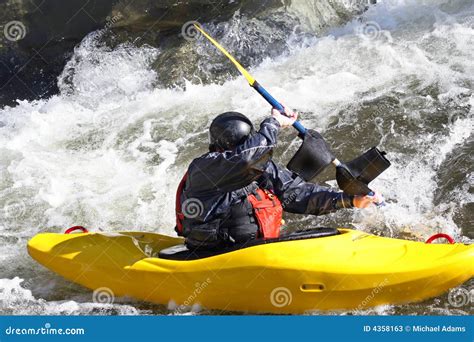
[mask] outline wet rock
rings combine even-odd
[[[33,99],[48,96],[57,92],[56,79],[73,50],[74,46],[79,43],[86,34],[103,26],[107,15],[112,7],[112,1],[86,2],[79,0],[71,0],[66,2],[58,0],[43,1],[19,0],[10,0],[0,4],[0,22],[3,26],[3,34],[0,47],[0,64],[2,64],[2,71],[0,75],[0,105],[13,104],[16,99]]]
[[[296,30],[314,34],[330,26],[339,24],[349,19],[366,7],[368,0],[335,0],[314,2],[270,0],[259,1],[241,0],[218,1],[214,0],[163,1],[143,0],[105,0],[97,1],[67,0],[8,0],[0,4],[0,23],[3,34],[0,41],[0,106],[14,104],[17,99],[35,99],[49,96],[58,92],[57,78],[76,46],[88,33],[100,29],[106,29],[108,34],[104,35],[104,41],[112,47],[125,42],[131,42],[138,45],[146,44],[160,48],[162,52],[154,66],[157,71],[167,70],[162,77],[162,86],[182,84],[185,76],[207,82],[218,74],[224,79],[234,72],[222,61],[216,63],[216,57],[208,52],[203,53],[204,48],[184,38],[182,32],[184,23],[196,21],[207,25],[211,32],[228,44],[245,65],[254,65],[267,56],[277,55],[287,50],[286,42],[290,34]]]

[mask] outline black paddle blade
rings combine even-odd
[[[336,167],[336,177],[337,183],[340,189],[345,193],[349,195],[368,195],[372,190],[368,186],[368,185],[359,180],[353,175],[345,164],[341,164]]]
[[[359,180],[367,184],[369,183],[377,177],[391,165],[390,161],[385,157],[386,152],[380,150],[376,147],[372,147],[362,155],[347,163],[346,162],[347,167],[351,170],[352,174],[356,176]]]
[[[288,169],[296,173],[305,180],[309,181],[315,177],[325,169],[335,158],[329,147],[321,135],[317,132],[308,128],[303,138],[303,143],[287,165]]]
[[[360,156],[349,162],[340,165],[336,170],[336,179],[339,186],[345,193],[352,195],[366,195],[371,191],[368,184],[377,177],[391,165],[387,158],[385,157],[386,153],[374,147],[373,147]]]

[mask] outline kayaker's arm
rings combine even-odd
[[[193,192],[197,195],[209,192],[218,191],[222,193],[232,191],[246,186],[251,182],[258,178],[264,171],[266,166],[272,155],[272,150],[276,145],[278,132],[280,128],[279,122],[275,118],[271,117],[266,119],[261,123],[259,131],[249,138],[242,144],[233,150],[221,152],[212,152],[194,160],[191,164],[189,170],[189,178],[193,185]]]
[[[221,152],[211,153],[212,157],[218,162],[222,161],[227,163],[231,167],[241,166],[245,165],[247,170],[253,168],[262,170],[267,160],[271,157],[271,153],[277,142],[277,137],[280,126],[277,120],[272,117],[266,119],[261,123],[259,131],[249,138],[239,146],[233,150]],[[222,170],[226,172],[230,170]],[[240,170],[235,170],[239,172]]]
[[[308,183],[292,172],[287,169],[277,165],[271,160],[266,170],[266,177],[272,184],[273,189],[280,200],[285,211],[293,213],[304,214],[323,215],[340,209],[353,207],[353,197],[340,192],[336,192],[324,187],[312,183]]]

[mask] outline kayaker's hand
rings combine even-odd
[[[281,114],[277,109],[273,108],[272,109],[271,114],[279,123],[282,128],[292,126],[293,124],[297,119],[298,115],[297,113],[292,111],[286,107],[284,105],[284,109],[285,115]]]
[[[367,195],[365,196],[361,196],[355,195],[353,201],[354,207],[359,208],[365,208],[369,207],[372,203],[376,205],[381,205],[384,201],[384,200],[383,196],[379,193],[375,192],[376,193],[372,196]]]

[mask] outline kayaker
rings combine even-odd
[[[236,112],[227,112],[219,115],[212,121],[209,131],[210,143],[208,152],[192,161],[178,188],[176,198],[177,234],[186,238],[186,245],[191,249],[217,249],[259,238],[275,238],[279,236],[282,222],[282,211],[301,214],[323,215],[344,208],[366,208],[372,203],[380,202],[379,195],[371,196],[351,196],[311,183],[306,182],[296,174],[277,164],[271,159],[280,128],[290,127],[297,118],[297,114],[287,109],[284,116],[278,110],[272,109],[271,117],[264,119],[256,133],[252,123],[244,114]]]

